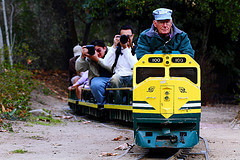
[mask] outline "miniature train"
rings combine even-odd
[[[199,127],[201,115],[201,101],[200,78],[200,66],[188,54],[180,54],[176,51],[171,54],[164,54],[160,51],[156,54],[148,54],[143,57],[135,64],[133,72],[133,88],[106,88],[107,97],[105,105],[97,105],[95,100],[91,93],[90,89],[83,89],[82,100],[77,100],[74,90],[69,92],[68,103],[71,109],[80,114],[87,114],[106,119],[113,120],[122,120],[131,122],[133,124],[135,143],[144,148],[190,148],[199,143]],[[122,104],[114,104],[116,98],[114,92],[117,90],[121,90]]]

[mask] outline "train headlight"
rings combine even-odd
[[[170,99],[169,96],[166,96],[164,99],[167,101]]]
[[[166,66],[170,65],[170,57],[171,56],[167,55],[166,54],[164,63]]]

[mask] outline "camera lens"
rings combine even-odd
[[[123,45],[124,44],[128,42],[128,36],[127,36],[123,34],[122,36],[121,34],[120,41]]]

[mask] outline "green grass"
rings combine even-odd
[[[62,121],[58,119],[53,119],[51,115],[47,116],[37,116],[31,117],[31,121],[30,122],[34,124],[37,124],[49,126],[57,124],[62,123]]]
[[[38,140],[43,140],[44,138],[40,136],[31,136],[27,138]]]
[[[27,152],[28,152],[28,151],[20,149],[16,149],[18,150],[11,151],[11,153],[16,153],[23,154]]]

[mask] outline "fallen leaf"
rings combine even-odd
[[[122,137],[123,136],[118,136],[118,137],[113,139],[113,141],[119,141]]]
[[[7,130],[0,130],[0,132],[7,132]]]
[[[91,123],[91,121],[85,121],[82,123],[86,124]]]
[[[32,60],[31,59],[27,59],[27,64],[31,65],[30,64],[32,63]]]
[[[45,119],[39,118],[39,121],[48,122],[52,122],[48,119]]]
[[[55,116],[63,119],[69,119],[73,118],[73,116]]]
[[[117,150],[124,150],[128,149],[129,145],[128,143],[125,143],[121,145],[114,149]]]
[[[103,152],[99,155],[100,157],[105,156],[117,156],[117,153],[111,153],[107,152]]]
[[[58,73],[53,73],[54,76],[59,76]]]
[[[2,104],[2,112],[6,112],[5,108]]]
[[[11,112],[13,110],[9,108],[8,109],[7,107],[6,112]]]

